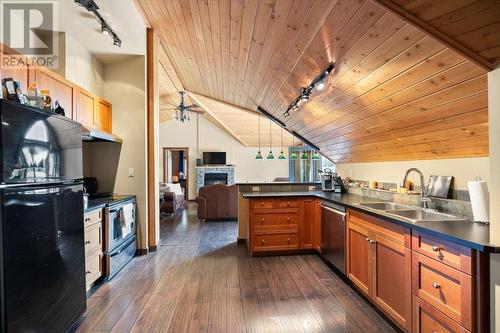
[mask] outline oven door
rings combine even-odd
[[[125,218],[124,205],[128,204],[128,202],[119,205],[111,206],[106,209],[106,233],[107,237],[106,252],[109,253],[121,245],[136,234],[136,226],[135,207],[135,203],[133,203],[132,218],[132,223],[129,230],[125,228],[124,221]]]

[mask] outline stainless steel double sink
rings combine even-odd
[[[424,222],[447,221],[460,221],[465,219],[463,218],[447,214],[419,208],[403,205],[396,204],[391,202],[363,202],[357,204],[359,205],[377,211],[382,211],[387,214],[395,216],[409,221],[413,223]]]

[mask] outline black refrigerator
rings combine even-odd
[[[83,219],[82,138],[80,125],[67,118],[5,100],[0,100],[1,129],[0,178],[0,274],[1,332],[66,332],[86,309],[84,240]]]

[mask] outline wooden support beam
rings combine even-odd
[[[440,42],[449,48],[453,50],[482,68],[488,71],[493,70],[495,65],[489,62],[485,59],[481,57],[473,51],[445,34],[411,13],[401,7],[390,0],[372,0],[385,9],[391,12],[417,28]]]

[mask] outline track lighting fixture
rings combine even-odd
[[[326,86],[328,77],[334,69],[334,63],[330,63],[326,69],[312,81],[310,85],[306,87],[301,88],[300,95],[294,99],[287,110],[283,113],[283,117],[290,117],[290,110],[295,110],[299,108],[299,103],[304,103],[309,101],[311,93],[312,93],[313,89],[319,90],[323,90]]]
[[[95,15],[97,19],[101,25],[101,32],[102,34],[111,36],[113,39],[113,45],[118,46],[116,47],[121,47],[122,42],[118,35],[114,31],[111,27],[101,15],[98,10],[100,9],[94,0],[74,0],[75,3],[84,8]]]

